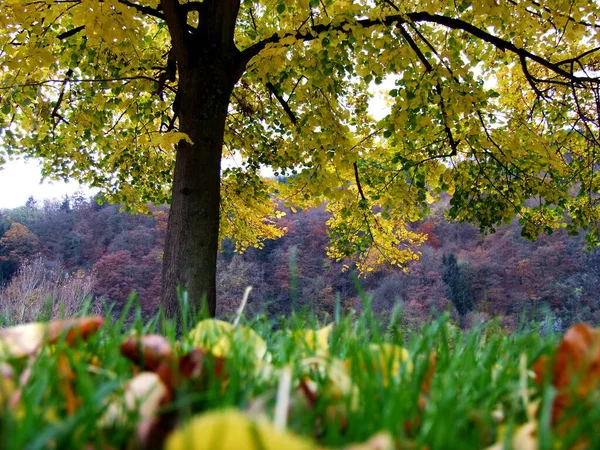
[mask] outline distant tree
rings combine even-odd
[[[102,256],[99,261],[94,264],[93,269],[98,281],[95,290],[95,294],[106,299],[108,303],[117,303],[117,311],[122,307],[131,293],[136,287],[136,273],[135,262],[132,257],[130,252],[125,250],[121,250],[114,253],[109,253]]]
[[[450,253],[449,255],[443,257],[443,273],[442,277],[445,284],[446,283],[448,295],[462,320],[466,314],[473,309],[473,298],[471,290],[468,284],[462,274],[459,267],[454,253]]]
[[[33,196],[29,196],[27,200],[25,205],[27,208],[34,209],[37,207],[37,202]]]
[[[0,231],[4,231],[0,236],[0,285],[7,283],[16,273],[19,267],[27,260],[34,256],[40,250],[39,241],[36,235],[31,232],[26,226],[16,222],[11,223],[0,217]]]
[[[0,240],[0,260],[12,259],[16,259],[19,264],[35,255],[39,250],[39,240],[36,235],[31,232],[27,227],[17,222],[13,222],[10,228],[4,234]]]

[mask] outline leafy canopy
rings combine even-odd
[[[283,233],[272,220],[277,214],[272,199],[275,194],[286,206],[305,207],[328,201],[332,258],[360,253],[359,268],[364,271],[383,260],[402,265],[416,257],[414,246],[424,238],[408,230],[407,223],[421,217],[427,206],[444,192],[452,194],[450,217],[477,222],[487,230],[518,215],[529,238],[562,227],[587,230],[590,244],[598,243],[598,172],[600,7],[589,0],[546,0],[476,1],[424,0],[401,2],[370,0],[242,0],[234,38],[246,70],[231,96],[224,146],[225,157],[236,162],[222,165],[221,234],[234,237],[239,250]],[[44,175],[75,178],[102,189],[108,201],[123,201],[133,209],[143,208],[144,201],[167,202],[175,157],[174,144],[183,138],[173,114],[178,79],[169,33],[158,0],[3,0],[0,6],[0,124],[3,156],[23,155],[44,157]],[[190,35],[197,35],[199,3],[183,3]],[[382,96],[388,108],[383,118],[372,117],[370,106],[375,95]],[[288,176],[285,185],[259,176],[261,167],[271,167],[275,174]]]

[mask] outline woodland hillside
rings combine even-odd
[[[364,290],[372,300],[372,309],[379,314],[386,314],[401,305],[406,326],[417,327],[447,309],[465,325],[497,317],[501,326],[512,330],[524,321],[544,321],[551,313],[561,320],[554,325],[563,328],[580,321],[600,322],[600,250],[588,251],[582,236],[569,236],[563,231],[541,236],[535,243],[520,237],[520,225],[515,223],[499,228],[495,234],[484,235],[471,225],[449,222],[444,217],[445,203],[433,204],[427,219],[413,225],[414,230],[428,234],[428,240],[421,248],[421,260],[410,264],[406,273],[395,267],[383,266],[356,281],[351,261],[334,262],[325,255],[328,242],[326,222],[329,216],[324,207],[285,214],[279,223],[289,230],[282,239],[267,241],[262,249],[251,249],[242,254],[235,253],[232,242],[224,239],[218,259],[218,316],[227,316],[235,311],[247,285],[253,286],[247,310],[249,314],[265,311],[271,316],[289,313],[292,308],[308,308],[320,314],[333,314],[337,301],[344,310],[360,309],[363,303],[358,290]],[[134,215],[121,211],[118,206],[105,204],[76,195],[57,202],[38,203],[32,198],[22,207],[0,211],[0,310],[14,321],[33,320],[46,308],[52,316],[68,313],[70,308],[78,307],[83,297],[92,295],[97,308],[103,299],[115,305],[115,311],[120,310],[133,290],[137,292],[143,309],[148,314],[155,313],[159,305],[161,264],[168,213],[168,206],[150,207],[151,215]],[[54,297],[54,304],[44,303],[47,297]]]

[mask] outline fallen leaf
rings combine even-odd
[[[310,329],[306,330],[297,330],[293,332],[292,337],[300,349],[308,352],[317,356],[321,356],[325,357],[329,355],[329,337],[333,328],[333,322],[328,325],[318,330],[314,330]]]
[[[538,424],[534,421],[530,421],[516,429],[510,442],[512,450],[539,450]],[[498,442],[491,446],[486,448],[486,450],[502,450],[506,447],[504,445],[505,439],[504,434],[500,433],[498,440]]]
[[[71,415],[75,413],[75,412],[81,404],[81,398],[76,395],[73,385],[75,378],[75,373],[71,367],[71,364],[69,358],[63,354],[58,355],[57,366],[60,377],[60,385],[65,397],[67,414]]]
[[[196,449],[243,450],[300,450],[317,449],[316,445],[310,441],[295,435],[288,431],[277,431],[273,424],[265,420],[256,420],[237,410],[231,409],[208,413],[193,418],[181,428],[173,432],[168,438],[165,446],[165,450],[192,450]]]
[[[98,424],[105,427],[117,424],[126,424],[128,417],[133,413],[137,413],[140,422],[153,419],[156,415],[159,407],[169,399],[169,391],[158,375],[152,372],[141,372],[125,384],[123,398],[115,399],[109,403],[105,412]]]
[[[171,361],[173,356],[171,346],[165,337],[158,335],[143,335],[141,336],[131,336],[124,341],[120,348],[122,354],[143,369],[151,371],[157,370],[161,363],[167,361]]]
[[[104,318],[101,316],[88,316],[88,317],[69,319],[51,321],[48,325],[48,339],[51,344],[56,343],[63,335],[65,340],[71,346],[79,340],[86,340],[100,329],[104,323]]]
[[[388,373],[393,378],[399,373],[403,365],[405,366],[407,371],[411,372],[413,367],[408,350],[403,347],[397,345],[386,343],[380,344],[370,344],[369,348],[371,352],[376,358],[376,365],[375,369],[383,374],[384,386],[390,381],[388,378]]]
[[[55,344],[63,335],[66,342],[71,345],[79,339],[85,340],[99,329],[105,321],[100,315],[82,318],[51,321],[49,324],[39,323],[24,324],[0,330],[0,358],[17,358],[35,355],[45,343]]]
[[[0,363],[0,414],[2,409],[9,401],[15,392],[16,390],[16,386],[14,378],[14,372],[11,366],[5,363]]]
[[[385,432],[381,432],[374,435],[367,441],[363,443],[346,446],[343,450],[395,450],[395,446],[394,441],[392,437],[389,433]]]
[[[17,358],[34,355],[40,349],[44,342],[47,334],[47,327],[41,323],[32,323],[30,324],[25,324],[0,330],[0,358]]]
[[[254,353],[257,360],[268,359],[268,355],[266,342],[254,331],[247,327],[241,326],[235,327],[228,322],[214,319],[207,319],[199,322],[189,333],[189,340],[193,346],[202,348],[209,351],[216,357],[226,358],[230,356],[232,351],[232,344],[236,340],[243,345],[251,348]]]
[[[567,408],[576,403],[588,401],[591,393],[600,388],[600,329],[595,329],[586,324],[577,324],[570,328],[565,334],[556,351],[551,368],[547,357],[542,357],[537,360],[533,367],[536,382],[541,386],[546,376],[550,377],[551,382],[558,392],[553,404],[553,423],[558,422]]]

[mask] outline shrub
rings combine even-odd
[[[92,272],[81,270],[71,275],[59,265],[52,266],[43,258],[37,257],[21,267],[12,279],[0,292],[0,314],[6,322],[14,324],[61,317],[70,317],[80,311],[86,299],[91,298],[96,280]],[[94,312],[99,312],[100,302],[96,302],[93,306]]]

